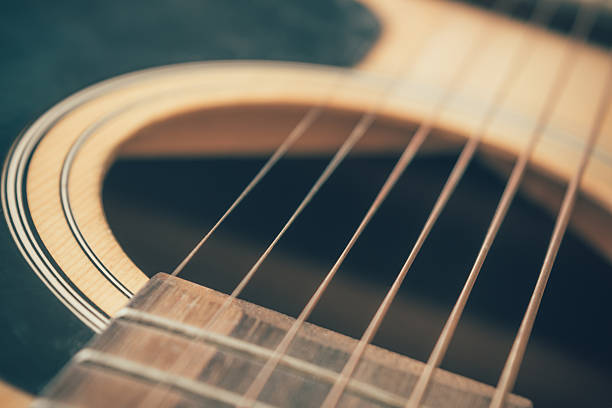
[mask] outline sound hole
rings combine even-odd
[[[105,178],[103,198],[108,221],[120,244],[139,267],[150,276],[159,271],[171,271],[223,213],[266,160],[266,154],[300,118],[306,108],[277,106],[268,108],[242,107],[190,113],[151,125],[126,144]],[[612,286],[611,265],[579,237],[569,231],[560,250],[515,391],[533,400],[536,407],[570,407],[605,403],[612,374],[612,334],[608,324]],[[346,244],[416,126],[382,117],[335,173],[267,259],[241,297],[252,302],[296,317]],[[426,360],[471,267],[506,181],[477,158],[468,170],[409,273],[398,296],[373,343],[420,360]],[[408,254],[456,158],[460,139],[438,131],[411,165],[357,243],[309,321],[353,337],[359,338]],[[442,368],[495,385],[532,290],[553,228],[554,217],[521,194],[515,200],[485,264]],[[182,277],[229,294],[282,227],[360,115],[335,109],[326,113],[224,223],[182,273]]]

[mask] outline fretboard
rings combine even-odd
[[[166,274],[157,274],[137,295],[126,308],[122,309],[104,332],[97,336],[72,359],[36,402],[35,406],[89,406],[93,407],[178,406],[320,407],[356,344],[356,340],[310,324],[304,325],[276,366],[255,399],[249,399],[245,396],[293,322],[289,317],[240,300],[225,303],[226,295]],[[339,404],[345,407],[403,407],[425,365],[421,362],[369,345],[363,359],[347,385]],[[494,388],[443,370],[438,370],[425,398],[423,407],[488,407]],[[531,401],[512,395],[507,399],[506,407],[518,408],[531,407]]]

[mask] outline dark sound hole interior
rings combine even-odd
[[[125,251],[145,273],[170,272],[217,220],[264,163],[265,156],[177,159],[121,158],[113,164],[104,183],[103,202],[110,226]],[[610,401],[609,386],[612,382],[612,335],[609,323],[612,287],[611,266],[571,231],[565,238],[540,310],[515,391],[533,400],[536,407],[602,406]],[[427,359],[476,256],[506,180],[488,170],[479,159],[474,160],[413,265],[398,296],[373,343],[423,361]],[[243,299],[296,317],[348,241],[397,158],[400,152],[380,152],[370,155],[362,153],[349,156],[275,248],[242,295]],[[483,268],[442,367],[492,385],[496,383],[534,285],[555,220],[521,194],[515,200]],[[355,246],[309,321],[359,339],[407,256],[458,154],[441,152],[417,156]],[[331,157],[324,153],[311,156],[290,156],[282,160],[218,230],[182,273],[182,277],[229,294],[285,223]]]

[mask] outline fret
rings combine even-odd
[[[291,318],[240,300],[235,300],[211,327],[203,328],[228,296],[166,274],[158,274],[137,294],[128,307],[121,310],[104,332],[94,338],[87,347],[77,354],[45,391],[36,406],[53,406],[57,403],[72,406],[147,406],[155,404],[162,406],[233,406],[237,404],[293,322]],[[340,334],[308,324],[301,330],[286,355],[282,358],[255,405],[261,407],[318,407],[354,348],[356,341]],[[403,407],[424,366],[421,362],[369,345],[362,363],[349,383],[340,406]],[[494,388],[440,369],[432,380],[432,388],[424,400],[427,407],[487,407]],[[521,408],[532,406],[529,400],[513,395],[508,400],[506,407]]]
[[[84,349],[77,354],[74,359],[77,364],[90,364],[120,372],[122,374],[132,376],[144,380],[153,384],[163,384],[186,393],[201,397],[207,398],[230,404],[238,404],[241,400],[241,395],[213,386],[162,370],[157,369],[147,365],[138,363],[124,358],[118,358],[110,354],[100,352],[90,349]],[[259,402],[255,402],[254,408],[273,408],[273,406]]]
[[[220,334],[141,311],[126,307],[120,311],[115,318],[127,320],[146,325],[198,341],[207,342],[223,348],[246,353],[259,358],[263,361],[273,357],[274,351],[230,336]],[[337,379],[339,373],[284,354],[279,364],[298,373],[313,377],[331,384]],[[378,401],[390,406],[402,407],[408,401],[402,397],[353,379],[348,383],[347,388],[353,392],[371,400]]]
[[[29,406],[32,408],[75,408],[74,406],[55,401],[44,398],[40,398],[36,400]]]

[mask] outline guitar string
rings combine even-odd
[[[333,82],[325,98],[316,106],[311,107],[302,117],[260,169],[230,206],[217,221],[209,231],[201,239],[182,261],[176,267],[170,275],[175,276],[179,274],[225,220],[244,199],[269,172],[274,166],[301,137],[320,116],[327,101],[334,94],[333,90],[338,86],[337,84],[342,77],[340,74],[335,82]],[[151,398],[151,394],[147,394],[141,404],[146,407],[148,402]],[[161,295],[159,292],[155,297],[150,300],[153,305]],[[163,402],[164,394],[162,394],[160,402]],[[158,387],[155,391],[160,391]]]
[[[476,36],[478,41],[474,43],[450,82],[451,86],[446,87],[445,92],[438,100],[432,115],[420,125],[413,137],[396,163],[361,222],[341,254],[316,291],[287,332],[253,382],[243,397],[240,406],[246,406],[248,400],[253,404],[284,355],[303,324],[308,318],[334,277],[350,251],[380,206],[401,176],[434,126],[446,103],[455,92],[455,85],[459,83],[461,79],[469,70],[470,64],[474,62],[476,56],[482,49],[488,39],[484,34],[485,25],[481,34]]]
[[[577,169],[573,176],[565,193],[561,207],[537,282],[510,352],[507,359],[489,408],[501,408],[507,395],[513,388],[535,320],[552,268],[567,227],[576,198],[581,180],[593,151],[604,121],[607,109],[611,103],[612,95],[612,62],[610,68],[605,88],[599,104],[599,108],[594,121]]]
[[[365,133],[365,130],[370,126],[374,119],[373,117],[371,118],[367,118],[367,120],[363,123],[367,123],[367,126],[366,129],[362,132],[362,134]],[[264,257],[268,255],[266,254],[270,252],[268,250],[267,253],[264,254]],[[404,154],[402,155],[403,159],[405,157]],[[415,137],[412,139],[417,139],[415,134]],[[204,237],[206,238],[202,241],[204,241],[208,238],[206,237]],[[257,266],[258,268],[258,264],[256,264],[255,270]],[[405,151],[404,153],[406,154],[407,152]],[[257,183],[255,183],[251,186],[255,186],[253,185]],[[214,318],[210,320],[215,320]],[[210,236],[210,233],[207,235]],[[401,174],[401,170],[399,173]],[[396,174],[398,174],[397,171]],[[400,175],[396,176],[399,177],[399,176]],[[407,166],[407,161],[406,164]],[[283,233],[282,231],[281,234]],[[240,290],[242,289],[241,287]],[[426,131],[425,133],[427,133]],[[408,157],[407,155],[406,157]],[[417,148],[418,150],[418,147]],[[409,159],[408,160],[409,162]],[[333,173],[333,170],[332,171]],[[330,173],[331,175],[331,172]],[[231,209],[230,210],[231,212]],[[252,274],[251,275],[252,277]],[[243,286],[244,288],[244,285]]]
[[[401,174],[401,171],[398,172],[400,173],[398,173],[394,171],[392,174],[394,173],[397,174]],[[404,154],[408,152],[406,150],[402,156],[402,158],[404,158]],[[385,186],[389,185],[386,182]],[[402,159],[400,159],[400,162],[402,162]],[[394,185],[394,181],[392,184],[391,182],[391,187],[393,183]],[[416,138],[417,137],[413,138],[416,139]],[[400,175],[396,176],[399,177],[399,176]],[[214,320],[214,319],[215,318],[211,319]],[[407,166],[407,161],[406,164]],[[268,254],[263,254],[266,255]],[[371,125],[371,122],[370,123]],[[418,150],[418,147],[417,148]],[[408,160],[409,162],[409,159]],[[405,166],[404,167],[405,169]],[[389,188],[390,190],[390,187]],[[383,189],[384,191],[384,188]]]
[[[404,76],[403,71],[407,70],[406,63],[416,61],[416,58],[408,58],[400,65],[397,71],[391,78],[370,108],[360,119],[353,128],[345,141],[336,152],[325,168],[284,226],[274,239],[239,283],[222,304],[205,327],[210,328],[239,295],[276,245],[296,219],[311,201],[326,181],[330,178],[333,173],[375,121],[377,112],[382,108],[388,93],[399,80]],[[424,48],[423,42],[420,49]]]
[[[332,83],[327,93],[318,105],[310,108],[268,159],[258,172],[213,226],[200,240],[181,262],[174,269],[171,274],[173,276],[178,276],[225,220],[246,197],[285,155],[290,149],[308,130],[312,125],[321,115],[333,96],[335,92],[342,84],[341,80],[345,78],[346,74],[340,74]],[[364,45],[355,47],[355,54],[359,54],[363,50]]]
[[[286,137],[229,207],[211,228],[181,262],[177,266],[171,274],[173,276],[178,276],[198,252],[225,220],[246,197],[272,169],[276,163],[282,159],[291,148],[308,130],[317,119],[321,116],[325,109],[330,103],[337,90],[342,87],[347,77],[351,76],[344,72],[336,76],[332,81],[331,84],[318,104],[308,109],[304,115]],[[363,44],[354,47],[349,53],[361,54],[365,47]],[[183,354],[188,353],[189,347],[177,357],[177,362],[170,367],[170,370],[175,369],[179,359]],[[152,398],[151,395],[147,395],[142,403],[144,406]],[[165,394],[162,394],[158,401],[161,405],[165,398]],[[184,311],[183,318],[187,315],[188,311]],[[158,387],[155,391],[160,391]]]
[[[225,220],[243,200],[268,173],[274,166],[301,137],[321,115],[323,109],[321,105],[309,109],[306,114],[302,117],[298,123],[260,169],[254,177],[230,206],[207,233],[178,265],[170,275],[177,276],[200,250],[200,249],[208,240]]]
[[[411,393],[406,408],[418,408],[427,390],[436,368],[440,365],[448,348],[477,278],[520,184],[530,158],[552,114],[563,91],[577,59],[577,54],[582,50],[581,43],[586,39],[594,24],[594,19],[590,15],[595,12],[593,8],[581,7],[578,12],[569,36],[577,40],[569,43],[557,68],[552,82],[553,86],[549,90],[541,111],[537,119],[536,124],[529,137],[527,146],[521,153],[513,168],[494,214],[479,252],[462,290],[437,341],[424,369]],[[552,16],[552,7],[547,10],[542,10],[553,3],[540,2],[541,10],[537,13],[544,13],[544,18],[541,25],[546,25]]]
[[[364,115],[355,127],[347,139],[334,156],[319,178],[280,232],[247,274],[230,295],[225,300],[213,316],[208,322],[205,327],[207,328],[211,327],[230,305],[233,301],[240,293],[278,242],[294,221],[308,204],[341,162],[348,154],[352,148],[371,126],[375,119],[375,114],[379,107],[384,101],[384,96],[391,87],[400,78],[398,77],[389,82],[388,87],[380,94],[381,99],[377,102],[369,112]],[[403,157],[402,161],[407,165],[410,151],[415,150],[419,138],[414,138],[414,142]],[[401,172],[397,171],[395,173],[398,177]],[[474,47],[475,52],[480,48]],[[428,132],[423,132],[423,137]],[[378,200],[380,204],[383,200]]]
[[[377,111],[381,108],[387,94],[392,89],[394,84],[401,78],[405,63],[414,61],[407,56],[404,62],[400,63],[396,73],[383,89],[378,98],[373,104],[369,112],[363,115],[360,120],[354,127],[348,137],[338,150],[306,196],[295,211],[284,227],[267,249],[260,257],[257,262],[248,272],[237,287],[225,300],[205,325],[203,329],[210,329],[220,316],[231,304],[235,299],[282,236],[305,207],[337,167],[348,154],[351,149],[366,132],[374,121]],[[189,260],[181,262],[182,266],[171,275],[175,276],[182,270]],[[321,111],[334,94],[331,92],[327,99],[319,108]],[[200,248],[213,233],[209,232],[198,246]],[[198,248],[194,248],[190,254],[192,259]],[[251,182],[248,187],[254,188],[257,183]],[[169,371],[176,369],[178,359]],[[164,396],[163,394],[158,402],[163,404]],[[260,170],[261,178],[266,174]],[[183,368],[187,369],[190,361]],[[424,48],[424,42],[419,47]],[[246,196],[243,191],[242,198]],[[428,31],[433,32],[433,27]],[[269,171],[272,166],[267,166]],[[332,90],[338,89],[332,86]],[[144,403],[150,399],[146,398]],[[185,355],[186,351],[180,354]],[[229,210],[225,213],[229,215]],[[237,206],[239,202],[232,207]]]
[[[324,407],[333,407],[337,405],[347,384],[365,351],[367,346],[372,340],[384,318],[402,283],[424,243],[455,189],[476,152],[477,147],[500,106],[524,66],[524,61],[532,54],[533,50],[525,36],[524,48],[519,46],[510,65],[512,69],[508,70],[495,95],[480,123],[478,129],[467,142],[455,164],[423,228],[403,266],[352,353],[339,376],[329,392],[323,404]]]

